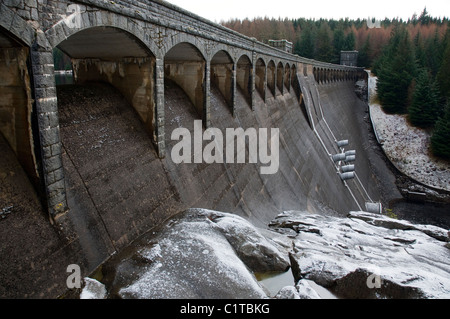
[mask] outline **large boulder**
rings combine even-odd
[[[233,215],[220,213],[213,220],[220,228],[222,232],[234,249],[241,260],[255,273],[278,272],[284,272],[288,270],[290,266],[289,260],[287,254],[282,254],[278,246],[275,242],[271,242],[265,237],[252,224],[240,217]]]
[[[109,278],[109,297],[132,298],[183,298],[219,298],[223,299],[238,298],[267,298],[267,294],[254,276],[254,272],[276,269],[286,270],[289,265],[287,254],[283,256],[273,243],[261,235],[255,227],[242,218],[235,215],[201,209],[191,209],[171,220],[156,232],[146,236],[130,248],[126,253],[116,257],[116,261],[104,268],[115,275]]]
[[[379,215],[362,212],[353,212],[346,218],[316,215],[305,212],[285,212],[277,217],[270,225],[273,229],[286,233],[287,228],[293,238],[294,248],[290,256],[292,268],[296,280],[308,279],[330,289],[340,297],[349,298],[450,298],[450,250],[445,247],[448,240],[447,231],[433,226],[417,225]]]

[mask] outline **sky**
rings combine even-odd
[[[405,20],[413,16],[414,13],[420,14],[425,7],[432,17],[450,17],[450,0],[410,0],[406,1],[390,0],[343,0],[339,1],[325,0],[166,0],[166,1],[189,11],[209,20],[217,22],[224,21],[234,18],[243,19],[247,18],[251,19],[255,17],[284,18],[315,18],[338,19],[342,18],[359,19],[366,19],[369,17],[378,19],[391,18],[401,18]]]

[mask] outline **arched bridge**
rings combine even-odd
[[[298,77],[313,76],[319,84],[334,82],[355,81],[365,76],[363,69],[329,64],[303,58],[267,45],[218,25],[163,1],[131,0],[104,1],[100,0],[2,0],[0,6],[0,45],[2,52],[0,66],[2,74],[0,115],[0,129],[30,177],[44,192],[50,216],[54,217],[67,210],[58,113],[58,104],[54,74],[53,50],[58,47],[72,59],[74,74],[77,82],[96,80],[106,81],[118,89],[134,108],[151,135],[160,158],[165,157],[165,140],[164,79],[170,79],[183,89],[195,107],[204,127],[208,128],[215,114],[211,110],[210,91],[212,82],[220,91],[233,115],[236,111],[236,89],[241,90],[251,109],[254,105],[257,94],[265,101],[268,96],[274,96],[277,89],[283,94],[292,90],[300,101],[302,95]]]

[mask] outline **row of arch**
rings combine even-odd
[[[317,83],[325,84],[327,83],[347,81],[356,81],[362,78],[365,75],[359,71],[355,71],[335,69],[328,68],[314,67],[313,72],[314,77]]]
[[[278,90],[283,94],[290,91],[297,72],[297,62],[287,61],[218,43],[209,46],[195,37],[177,35],[177,40],[168,41],[164,48],[153,51],[150,45],[141,41],[127,31],[116,27],[106,26],[86,28],[73,34],[59,42],[53,44],[71,57],[77,82],[100,80],[108,82],[120,90],[138,112],[142,120],[153,134],[160,149],[160,155],[164,156],[164,148],[162,144],[164,136],[164,80],[168,79],[174,82],[185,91],[203,122],[205,127],[209,127],[210,117],[209,93],[211,85],[216,85],[234,115],[236,106],[236,89],[241,89],[250,107],[253,107],[256,91],[265,102],[270,92],[275,98]],[[124,46],[119,48],[114,46],[118,38]],[[143,88],[141,79],[144,77],[148,79]],[[95,46],[86,46],[85,43],[95,43]],[[123,81],[126,73],[127,81]]]

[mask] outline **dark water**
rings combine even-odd
[[[55,82],[57,86],[60,85],[69,85],[74,84],[74,79],[73,74],[71,71],[70,73],[62,72],[55,71]]]
[[[419,203],[403,201],[401,201],[391,204],[392,213],[396,215],[400,219],[408,220],[414,223],[421,224],[428,224],[437,226],[441,227],[445,229],[450,229],[450,205],[437,204],[431,203]]]

